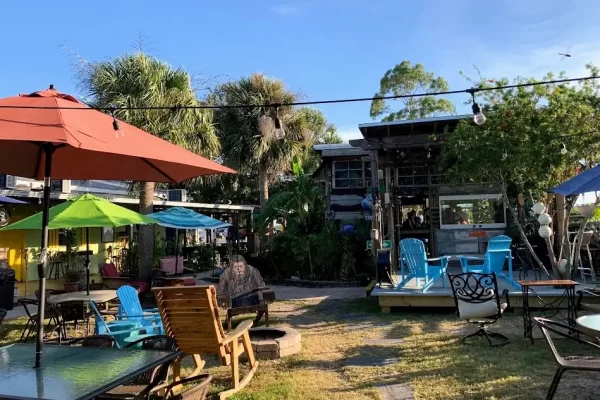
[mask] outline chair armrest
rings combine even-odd
[[[232,303],[231,298],[227,295],[217,295],[217,303],[219,307],[226,310],[232,308]]]
[[[584,289],[577,291],[578,297],[576,308],[577,310],[581,310],[584,308],[583,307],[582,303],[584,294],[589,295],[593,297],[600,297],[600,295],[597,294],[585,289]]]
[[[276,300],[276,296],[274,291],[267,287],[256,289],[262,294],[264,302],[270,303],[274,302]]]
[[[248,332],[248,330],[252,327],[253,323],[251,320],[245,320],[238,325],[235,330],[225,335],[225,338],[221,345],[226,345],[238,339],[239,337]]]
[[[446,261],[450,259],[450,256],[440,256],[442,257],[432,258],[428,258],[427,261],[439,261],[446,260]]]

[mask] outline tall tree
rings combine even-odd
[[[305,119],[299,118],[292,106],[282,106],[277,109],[273,107],[265,107],[265,104],[280,104],[293,103],[298,96],[292,92],[279,80],[270,78],[261,73],[223,84],[216,89],[213,95],[216,105],[232,105],[247,104],[257,106],[252,108],[222,108],[216,114],[224,158],[227,164],[238,170],[243,175],[252,170],[258,170],[260,210],[264,211],[269,197],[269,184],[290,168],[292,158],[302,154],[307,145],[311,143],[312,134]],[[278,118],[286,134],[283,138],[278,138],[275,131],[275,122]]]
[[[394,95],[409,95],[417,93],[432,93],[448,90],[448,83],[443,77],[437,77],[432,73],[426,71],[423,65],[419,63],[413,66],[410,61],[405,60],[386,72],[380,81],[380,89],[373,97],[380,97]],[[370,115],[374,120],[383,116],[382,121],[389,121],[422,118],[446,114],[452,114],[455,110],[454,106],[449,100],[433,96],[422,96],[424,97],[402,98],[397,100],[403,106],[395,112],[384,99],[374,99],[371,104]]]
[[[168,110],[136,110],[135,107],[173,106],[190,106],[200,104],[195,92],[190,75],[183,69],[174,67],[142,52],[127,54],[107,61],[83,64],[80,76],[80,84],[96,107],[127,107],[131,108],[116,111],[116,117],[145,131],[199,154],[211,157],[217,155],[221,147],[212,122],[212,112],[200,109],[184,109],[176,107]],[[151,275],[154,241],[154,229],[150,226],[141,226],[139,233],[139,273],[141,278],[149,279]],[[153,211],[155,182],[143,182],[140,186],[140,213],[147,214]]]
[[[575,84],[553,84],[482,92],[478,98],[487,117],[485,124],[478,126],[469,121],[462,121],[448,137],[442,153],[445,172],[456,181],[493,182],[502,184],[505,189],[504,202],[512,210],[513,222],[517,226],[524,241],[529,243],[521,225],[532,223],[526,213],[516,211],[522,207],[523,198],[539,201],[545,199],[548,205],[552,197],[546,191],[572,177],[584,168],[594,165],[600,161],[600,101],[598,84],[592,80]],[[508,85],[507,79],[494,80],[496,86]],[[589,65],[590,73],[598,75],[598,69]],[[518,79],[514,83],[536,82],[534,80]],[[473,86],[487,86],[487,80],[482,80]],[[548,74],[543,80],[557,79],[556,75]],[[556,270],[556,259],[551,266]],[[566,77],[562,73],[558,78]]]

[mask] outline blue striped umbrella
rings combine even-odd
[[[182,207],[175,207],[162,211],[147,215],[159,221],[159,225],[166,227],[178,229],[216,229],[225,228],[231,226],[231,223],[224,222]]]

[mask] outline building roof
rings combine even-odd
[[[250,205],[216,204],[203,203],[183,202],[160,200],[153,200],[154,206],[171,207],[183,207],[202,210],[223,211],[242,211],[251,212],[260,206]],[[42,191],[19,190],[9,189],[0,190],[0,194],[6,196],[18,198],[25,198],[42,199],[43,193]],[[139,204],[139,199],[131,197],[122,197],[118,195],[114,195],[103,193],[96,193],[99,197],[104,197],[113,202],[119,204]],[[73,193],[67,193],[51,192],[50,197],[55,200],[66,200],[72,197]]]
[[[394,136],[416,134],[422,134],[441,133],[446,125],[456,126],[460,120],[472,118],[472,115],[456,115],[454,116],[444,116],[407,120],[369,123],[359,124],[359,129],[364,137],[373,136]]]

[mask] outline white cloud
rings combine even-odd
[[[275,13],[280,15],[287,16],[294,15],[299,13],[299,8],[290,4],[283,4],[278,6],[270,8],[272,9],[270,10]]]

